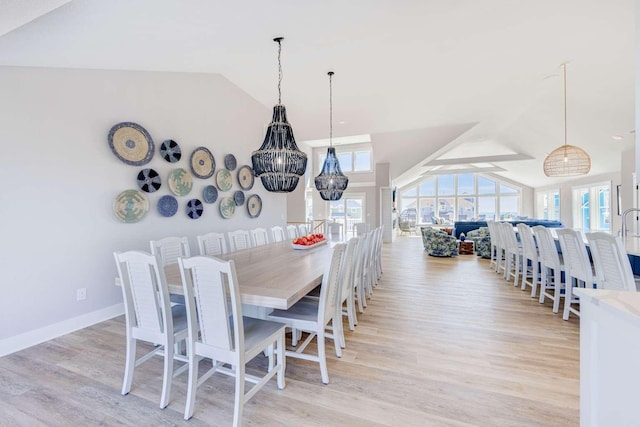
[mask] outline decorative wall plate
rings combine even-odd
[[[158,200],[157,205],[157,209],[160,215],[164,217],[172,217],[177,213],[178,209],[178,203],[177,199],[173,196],[169,195],[164,195]]]
[[[260,215],[262,208],[262,201],[259,195],[255,194],[250,196],[247,200],[247,210],[250,218],[255,218]]]
[[[200,200],[196,199],[192,199],[187,202],[186,208],[186,212],[188,216],[192,219],[198,219],[203,213],[204,208],[202,203]]]
[[[234,192],[234,196],[233,197],[236,204],[236,206],[240,206],[244,204],[245,200],[245,196],[243,192],[239,190]]]
[[[112,151],[120,160],[129,165],[140,166],[149,162],[153,156],[154,152],[154,143],[149,133],[141,126],[132,122],[122,122],[113,126],[110,130],[108,136],[108,142]]]
[[[158,190],[161,186],[161,179],[158,173],[153,169],[148,168],[142,170],[138,173],[137,178],[138,185],[140,189],[148,193],[152,193]]]
[[[216,164],[213,156],[209,150],[205,147],[198,147],[192,152],[190,160],[190,165],[192,173],[198,178],[205,179],[213,176],[215,169]]]
[[[191,190],[193,186],[193,181],[191,175],[186,170],[181,168],[178,168],[171,171],[169,175],[168,182],[169,187],[172,192],[177,196],[183,196],[188,194]]]
[[[166,140],[161,144],[160,151],[161,156],[168,162],[173,163],[178,162],[181,158],[181,150],[177,142],[173,140]]]
[[[225,197],[221,198],[219,206],[220,213],[223,218],[228,219],[232,217],[235,212],[236,204],[232,197]]]
[[[215,186],[211,185],[207,185],[203,190],[203,198],[205,203],[213,203],[217,200],[218,196],[218,192]]]
[[[237,173],[238,182],[241,188],[246,191],[251,189],[254,184],[254,174],[252,169],[249,165],[241,166]]]
[[[225,168],[231,171],[235,170],[237,163],[235,156],[232,154],[227,154],[224,159]]]
[[[220,191],[229,191],[232,186],[232,177],[230,172],[226,169],[222,169],[217,172],[216,177],[216,183]]]
[[[149,202],[145,195],[141,191],[133,189],[122,191],[116,198],[115,197],[113,208],[115,216],[121,221],[125,223],[134,223],[140,221],[147,213],[149,209]]]

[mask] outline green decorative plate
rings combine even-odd
[[[216,183],[220,191],[229,191],[232,186],[232,177],[230,172],[226,169],[222,169],[217,172],[216,177]]]
[[[228,219],[232,217],[235,212],[236,204],[233,197],[225,197],[220,199],[219,209],[221,215],[224,219]]]
[[[171,191],[177,196],[183,196],[189,194],[193,186],[193,182],[191,174],[183,168],[178,168],[171,171],[168,178],[168,184]]]
[[[114,200],[113,208],[115,216],[121,221],[125,223],[136,223],[143,219],[149,209],[149,202],[145,195],[141,191],[132,189],[121,192]]]

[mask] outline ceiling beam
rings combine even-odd
[[[506,155],[501,155],[485,156],[462,158],[457,158],[435,159],[422,165],[424,166],[454,165],[476,163],[493,163],[509,161],[531,160],[535,158],[525,154],[508,154]]]

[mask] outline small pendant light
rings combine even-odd
[[[591,166],[591,161],[590,157],[582,148],[567,144],[567,115],[566,64],[562,64],[563,70],[564,100],[564,144],[550,153],[544,160],[544,172],[546,176],[553,177],[563,177],[584,175],[589,173]]]
[[[255,176],[260,178],[265,189],[271,192],[277,192],[286,193],[294,191],[301,176],[305,174],[307,159],[306,154],[298,149],[291,126],[287,120],[285,107],[281,102],[281,85],[282,77],[281,54],[281,42],[284,37],[278,37],[273,40],[278,43],[278,103],[273,109],[272,121],[267,129],[265,138],[260,148],[252,153],[251,159]]]
[[[340,199],[348,184],[348,178],[342,173],[337,156],[336,157],[335,149],[332,145],[332,77],[335,72],[328,72],[329,77],[330,101],[330,143],[321,173],[315,177],[315,185],[323,200],[334,201]]]

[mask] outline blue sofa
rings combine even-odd
[[[453,235],[458,239],[463,232],[467,235],[469,231],[478,229],[481,227],[487,227],[487,221],[456,221],[454,224]],[[537,225],[541,225],[550,228],[563,228],[564,226],[561,221],[554,220],[532,219],[525,219],[521,220],[516,220],[506,221],[515,226],[519,223],[523,223],[532,227]]]

